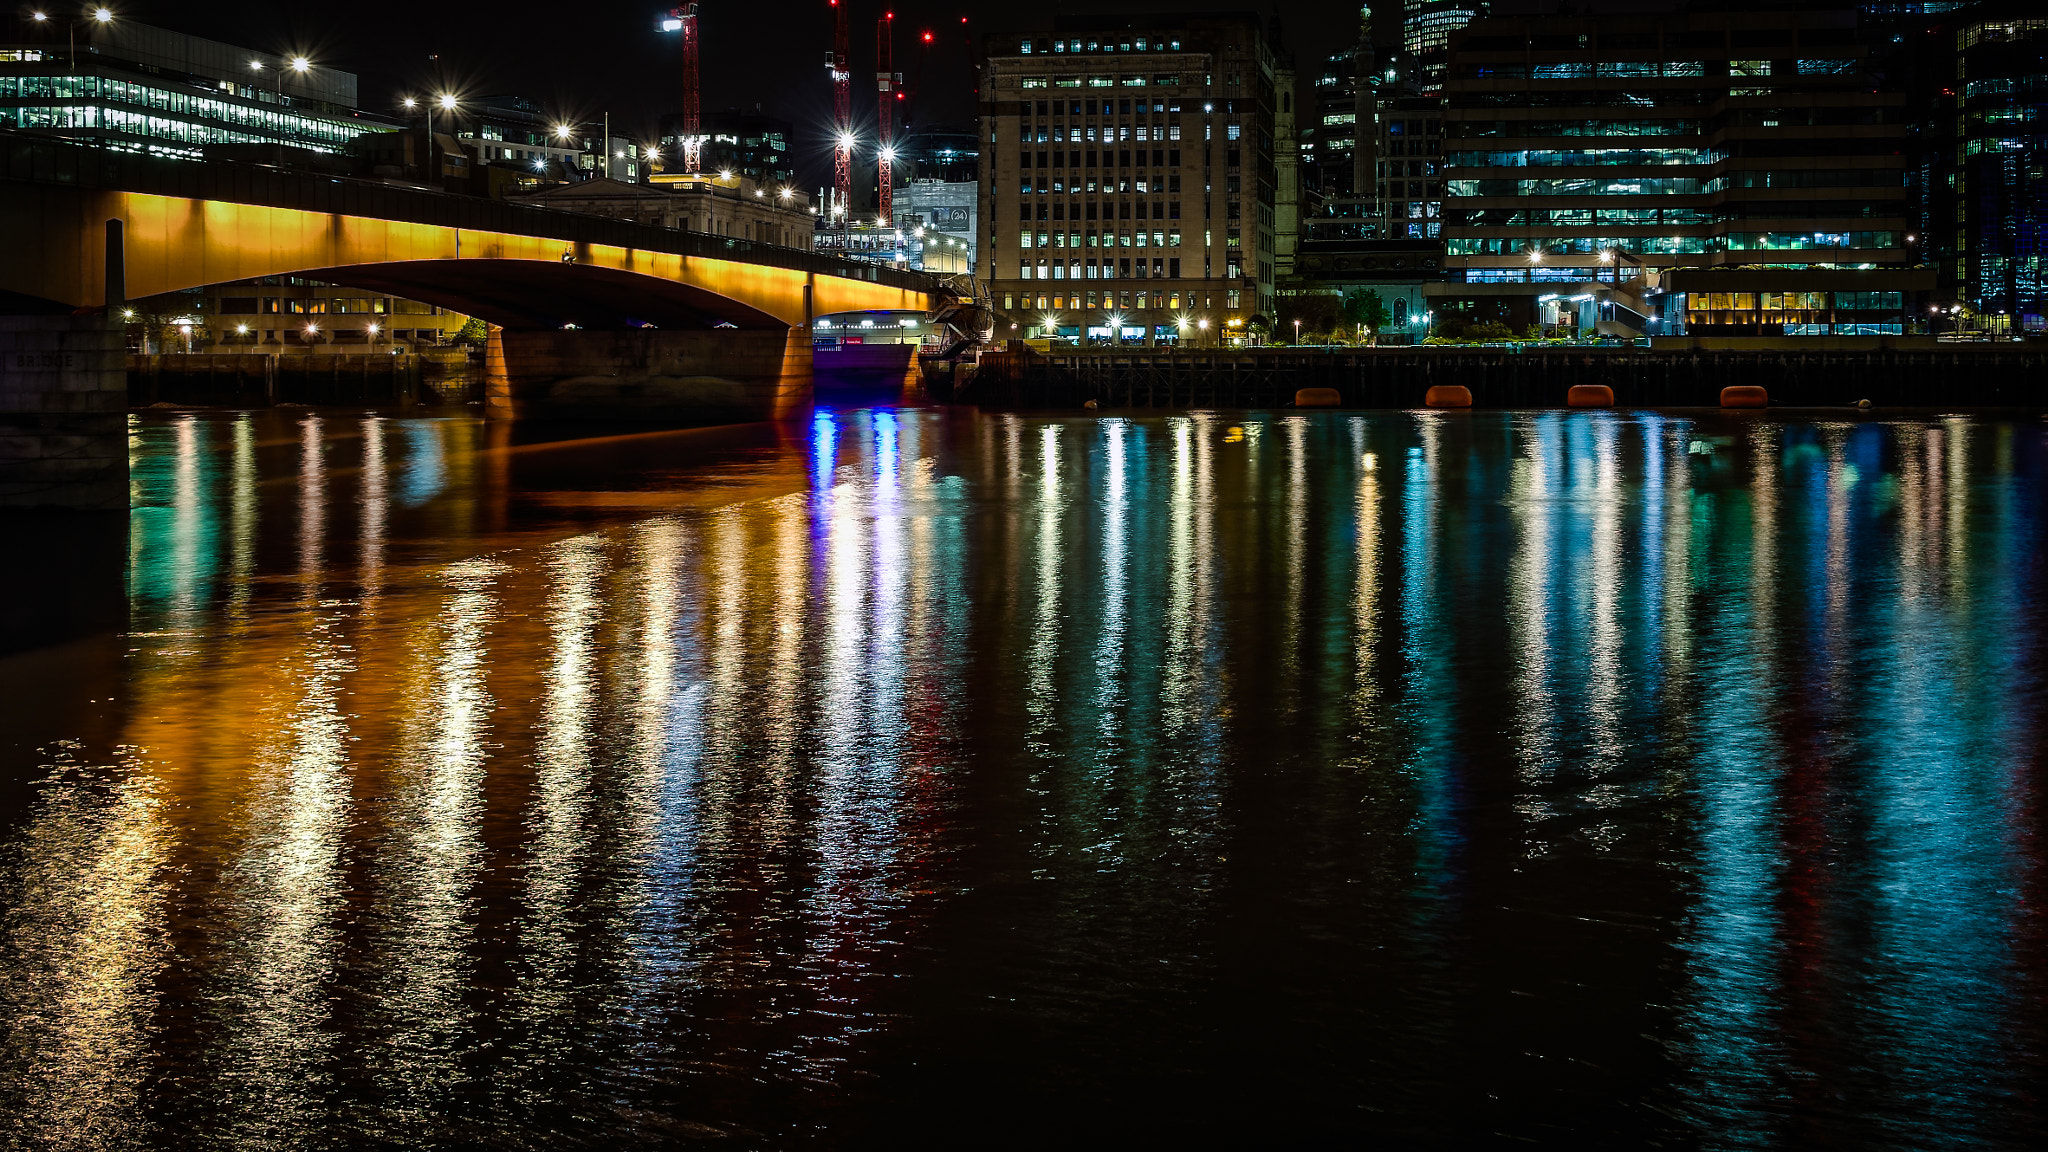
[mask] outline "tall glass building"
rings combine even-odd
[[[1402,15],[1403,48],[1416,63],[1416,77],[1425,93],[1434,93],[1442,88],[1447,68],[1447,56],[1451,35],[1473,21],[1486,15],[1486,5],[1469,0],[1408,0]]]
[[[1774,336],[1903,335],[1909,305],[1934,284],[1931,271],[1917,271],[1905,178],[1908,146],[1904,95],[1880,90],[1854,10],[1710,10],[1663,16],[1550,17],[1476,22],[1454,39],[1446,91],[1444,232],[1458,306],[1519,330],[1530,323],[1617,335]]]
[[[1941,272],[1942,301],[1967,307],[1966,327],[2003,334],[2048,333],[2048,12],[2035,0],[1994,0],[1952,13],[1927,27],[1924,59],[1929,63],[1921,85],[1931,95],[1921,121],[1926,143],[1918,173],[1924,195],[1927,254]]]
[[[358,135],[398,129],[398,123],[359,110],[357,76],[309,61],[299,70],[286,58],[116,19],[80,28],[74,51],[62,23],[33,21],[23,15],[15,20],[15,38],[0,45],[0,128],[50,135],[109,149],[197,159],[208,144],[282,144],[323,152],[340,152]]]

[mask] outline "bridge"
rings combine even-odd
[[[126,505],[125,363],[118,309],[127,300],[257,277],[301,276],[435,303],[489,322],[485,411],[491,417],[708,423],[785,418],[811,405],[811,321],[821,313],[934,309],[943,297],[933,277],[756,242],[406,187],[246,164],[199,164],[0,135],[0,504]]]

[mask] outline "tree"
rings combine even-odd
[[[1305,293],[1278,298],[1279,331],[1291,338],[1295,332],[1294,323],[1299,320],[1299,331],[1305,336],[1329,332],[1334,328],[1339,317],[1339,301],[1336,296],[1323,293]]]
[[[1344,294],[1341,312],[1344,323],[1355,326],[1360,325],[1377,332],[1388,324],[1389,314],[1384,301],[1376,290],[1369,288],[1355,288]]]
[[[454,338],[456,342],[482,347],[488,340],[488,324],[479,317],[470,317]]]

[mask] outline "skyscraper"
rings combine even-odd
[[[1402,21],[1403,47],[1417,64],[1417,77],[1425,94],[1439,92],[1443,86],[1450,35],[1485,14],[1485,5],[1474,0],[1406,0]]]

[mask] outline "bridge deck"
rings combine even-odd
[[[924,292],[935,289],[937,279],[925,273],[900,270],[754,241],[672,229],[568,211],[540,208],[393,184],[234,162],[198,162],[117,153],[0,130],[0,180],[99,191],[119,191],[301,210],[511,234],[682,255],[744,261]]]

